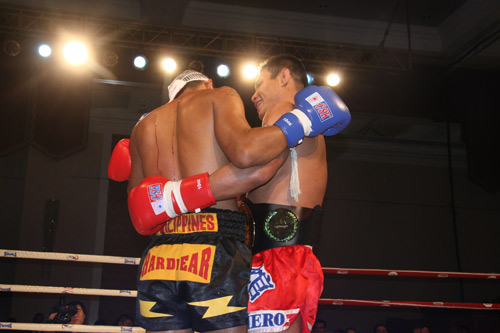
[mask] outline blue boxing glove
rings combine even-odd
[[[316,136],[320,134],[327,135],[335,135],[345,128],[350,123],[351,117],[350,112],[345,104],[337,94],[331,88],[324,86],[319,87],[313,85],[305,88],[298,92],[295,96],[295,109],[283,115],[274,125],[280,127],[287,139],[288,147],[292,147],[301,143],[303,138]]]

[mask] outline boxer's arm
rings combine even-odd
[[[265,165],[252,167],[241,169],[231,163],[227,164],[213,172],[209,177],[210,186],[215,199],[218,201],[232,199],[240,195],[250,191],[268,182],[273,177],[284,162],[287,159],[289,150],[287,149],[275,158]]]
[[[234,89],[227,87],[223,87],[218,89],[213,102],[214,118],[214,129],[217,140],[220,146],[230,161],[238,168],[246,168],[264,164],[270,161],[276,157],[287,148],[287,139],[281,130],[276,126],[272,126],[265,128],[251,128],[245,117],[245,112],[243,103],[239,95]]]
[[[276,173],[289,156],[289,149],[285,148],[280,148],[283,151],[275,158],[263,165],[259,165],[242,169],[231,163],[220,168],[209,176],[210,185],[216,201],[230,199],[250,191],[268,182]],[[263,120],[263,126],[271,126],[280,116],[293,109],[293,104],[286,102],[279,102],[267,113]],[[260,129],[269,129],[277,126],[265,127]]]

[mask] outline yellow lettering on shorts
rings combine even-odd
[[[204,283],[209,283],[211,275],[216,247],[212,245],[196,244],[165,244],[156,246],[150,249],[142,265],[140,280],[160,280],[183,281],[188,281]]]
[[[192,214],[184,214],[166,222],[161,230],[157,233],[158,235],[169,234],[187,234],[197,232],[218,232],[218,222],[216,213],[194,213]]]

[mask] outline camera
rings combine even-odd
[[[69,305],[65,303],[64,296],[61,296],[57,304],[51,310],[50,314],[57,313],[52,319],[47,320],[47,323],[51,323],[64,324],[70,323],[73,316],[78,312],[78,308],[74,305]]]

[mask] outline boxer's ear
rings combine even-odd
[[[279,74],[278,75],[280,86],[286,86],[290,80],[291,78],[290,70],[287,68],[282,68]]]

